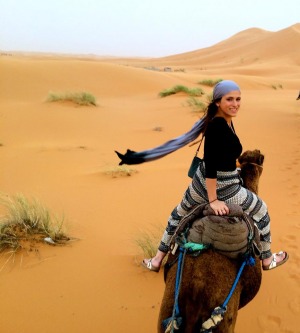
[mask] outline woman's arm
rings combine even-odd
[[[225,202],[221,201],[218,200],[217,195],[217,182],[216,178],[206,178],[206,183],[208,198],[211,208],[213,209],[216,215],[225,215],[229,213],[229,209],[226,204]]]
[[[216,186],[217,182],[216,178],[206,178],[206,184],[208,197],[208,201],[211,203],[217,200],[217,195]]]
[[[216,117],[208,126],[205,134],[204,151],[205,171],[207,193],[209,202],[211,207],[216,215],[225,215],[229,213],[229,210],[225,202],[218,200],[217,195],[217,170],[219,163],[227,158],[226,152],[227,138],[229,133],[231,136],[231,131],[228,126],[224,118]]]

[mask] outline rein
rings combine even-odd
[[[173,308],[172,317],[163,320],[162,325],[165,329],[165,333],[174,333],[175,330],[179,330],[180,327],[182,323],[182,317],[180,316],[179,301],[179,297],[181,282],[182,279],[184,262],[187,249],[180,247],[179,250],[180,252],[178,258],[178,263],[176,275],[175,285],[174,304]]]
[[[234,281],[231,288],[229,293],[224,302],[221,306],[216,307],[212,312],[211,317],[203,323],[201,328],[200,331],[202,333],[212,333],[212,329],[216,328],[220,323],[223,319],[226,312],[228,303],[234,292],[242,273],[245,266],[247,265],[254,266],[255,262],[255,259],[251,256],[247,256],[242,263]]]
[[[240,164],[241,167],[246,165],[249,164],[256,166],[262,169],[263,169],[263,166],[256,163],[250,162],[242,162],[244,163]]]

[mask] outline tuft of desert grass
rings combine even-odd
[[[216,80],[209,79],[205,79],[200,81],[199,80],[198,84],[204,85],[212,87],[216,85],[218,83],[224,80],[222,79],[214,79]]]
[[[105,174],[112,177],[113,178],[124,177],[131,176],[139,171],[136,170],[125,165],[120,165],[122,166],[115,166],[110,168],[105,171]]]
[[[8,252],[14,254],[22,250],[31,251],[39,243],[45,242],[45,239],[51,240],[51,244],[64,244],[70,239],[63,230],[63,226],[64,218],[59,219],[52,214],[44,205],[35,198],[31,199],[26,198],[23,194],[19,194],[12,196],[0,194],[0,203],[6,210],[6,214],[0,217],[0,252]]]
[[[283,88],[282,84],[276,84],[278,85],[274,84],[271,86],[275,91],[277,88],[283,89]]]
[[[135,243],[141,251],[145,259],[146,258],[150,258],[154,257],[156,253],[164,230],[164,226],[152,226],[151,229],[140,230],[134,241]]]
[[[161,97],[165,97],[182,92],[185,93],[190,96],[200,96],[204,94],[203,90],[200,88],[189,88],[183,85],[177,85],[171,88],[167,89],[166,89],[160,92],[159,95]]]
[[[187,101],[187,105],[192,108],[192,111],[198,113],[203,113],[205,112],[207,108],[207,104],[203,102],[197,98],[193,97],[190,97]]]
[[[78,105],[86,106],[93,105],[91,106],[96,106],[96,100],[94,96],[90,93],[86,92],[70,93],[58,93],[50,92],[48,95],[47,101],[50,102],[59,102],[59,101],[63,102],[65,101],[72,102]]]

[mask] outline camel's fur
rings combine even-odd
[[[239,158],[238,161],[240,165],[241,169],[241,173],[240,174],[244,182],[244,186],[251,191],[257,194],[258,194],[258,189],[259,179],[262,173],[263,167],[262,167],[264,160],[264,155],[261,154],[259,150],[255,150],[253,151],[247,151],[242,154]]]
[[[237,273],[240,267],[241,261],[230,259],[210,249],[195,257],[188,255],[185,257],[185,261],[180,292],[179,301],[180,314],[183,319],[181,330],[176,332],[192,333],[196,332],[199,333],[202,323],[210,317],[213,309],[223,304],[230,290]],[[233,333],[236,322],[238,310],[251,301],[255,296],[259,290],[262,278],[260,260],[257,258],[255,266],[246,266],[234,292],[228,304],[227,310],[223,320],[213,331],[215,333]],[[175,256],[169,253],[167,264],[165,268],[166,285],[159,316],[158,323],[158,332],[163,333],[162,320],[172,317],[172,313],[174,304],[174,293],[177,264],[171,265],[174,260]],[[262,165],[264,158],[258,149],[252,152],[248,151],[240,157],[241,175],[245,184],[258,192],[258,180],[261,174],[262,168],[259,166]],[[166,272],[167,266],[170,269]],[[249,167],[248,163],[252,163]],[[252,174],[248,174],[251,170]]]

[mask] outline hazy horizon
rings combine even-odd
[[[177,0],[152,1],[124,0],[120,2],[104,0],[66,0],[62,2],[57,0],[48,1],[28,0],[0,0],[1,9],[0,20],[0,51],[10,51],[92,55],[105,56],[119,56],[158,57],[187,52],[211,46],[241,31],[251,28],[258,28],[270,31],[278,31],[289,27],[299,22],[298,1],[294,0],[288,0],[284,2],[277,0],[269,1],[247,0],[241,5],[240,1],[232,0],[229,4],[219,0],[202,3],[198,0],[188,0],[184,2]]]

